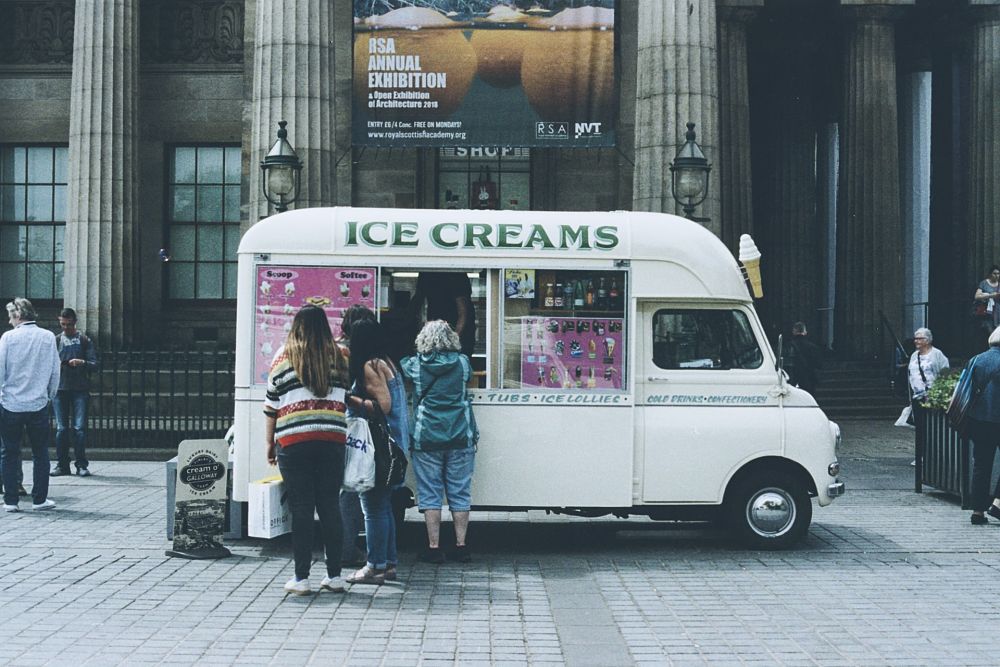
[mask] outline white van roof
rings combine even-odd
[[[552,267],[569,268],[579,265],[612,267],[628,260],[632,266],[630,293],[636,297],[711,298],[747,302],[751,300],[736,260],[719,239],[701,225],[671,214],[626,211],[586,212],[500,211],[332,207],[300,209],[270,216],[253,225],[240,240],[239,255],[269,254],[269,263],[292,262],[316,263],[319,257],[380,258],[375,264],[423,262],[432,266],[538,268]]]

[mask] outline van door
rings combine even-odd
[[[725,482],[744,462],[765,455],[779,455],[782,451],[780,402],[775,393],[777,378],[770,352],[761,346],[762,337],[754,311],[737,304],[697,304],[652,301],[640,302],[637,326],[636,397],[642,431],[641,457],[642,483],[641,499],[645,503],[718,503],[723,500]]]

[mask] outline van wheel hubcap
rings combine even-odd
[[[755,533],[763,537],[772,538],[778,537],[789,531],[795,522],[796,514],[796,506],[793,498],[786,490],[772,487],[759,490],[752,495],[746,504],[746,519],[749,526]]]

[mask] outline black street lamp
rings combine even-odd
[[[670,166],[670,170],[672,174],[672,194],[674,198],[682,207],[686,217],[697,222],[708,222],[709,218],[697,218],[693,215],[695,208],[704,201],[708,193],[710,165],[700,147],[695,140],[694,123],[687,123],[686,141],[678,152]]]
[[[278,213],[288,211],[288,206],[298,198],[300,183],[300,173],[303,165],[293,148],[287,140],[286,121],[280,121],[276,140],[267,154],[260,164],[263,174],[262,183],[263,193],[267,201],[274,206]]]

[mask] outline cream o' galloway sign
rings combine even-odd
[[[228,444],[224,439],[207,440],[185,440],[178,447],[173,548],[165,553],[169,556],[197,559],[226,557],[231,554],[222,544],[225,522],[227,480]]]
[[[483,146],[614,147],[616,115],[615,38],[616,0],[542,0],[516,3],[493,0],[354,0],[353,87],[353,144],[376,146]]]

